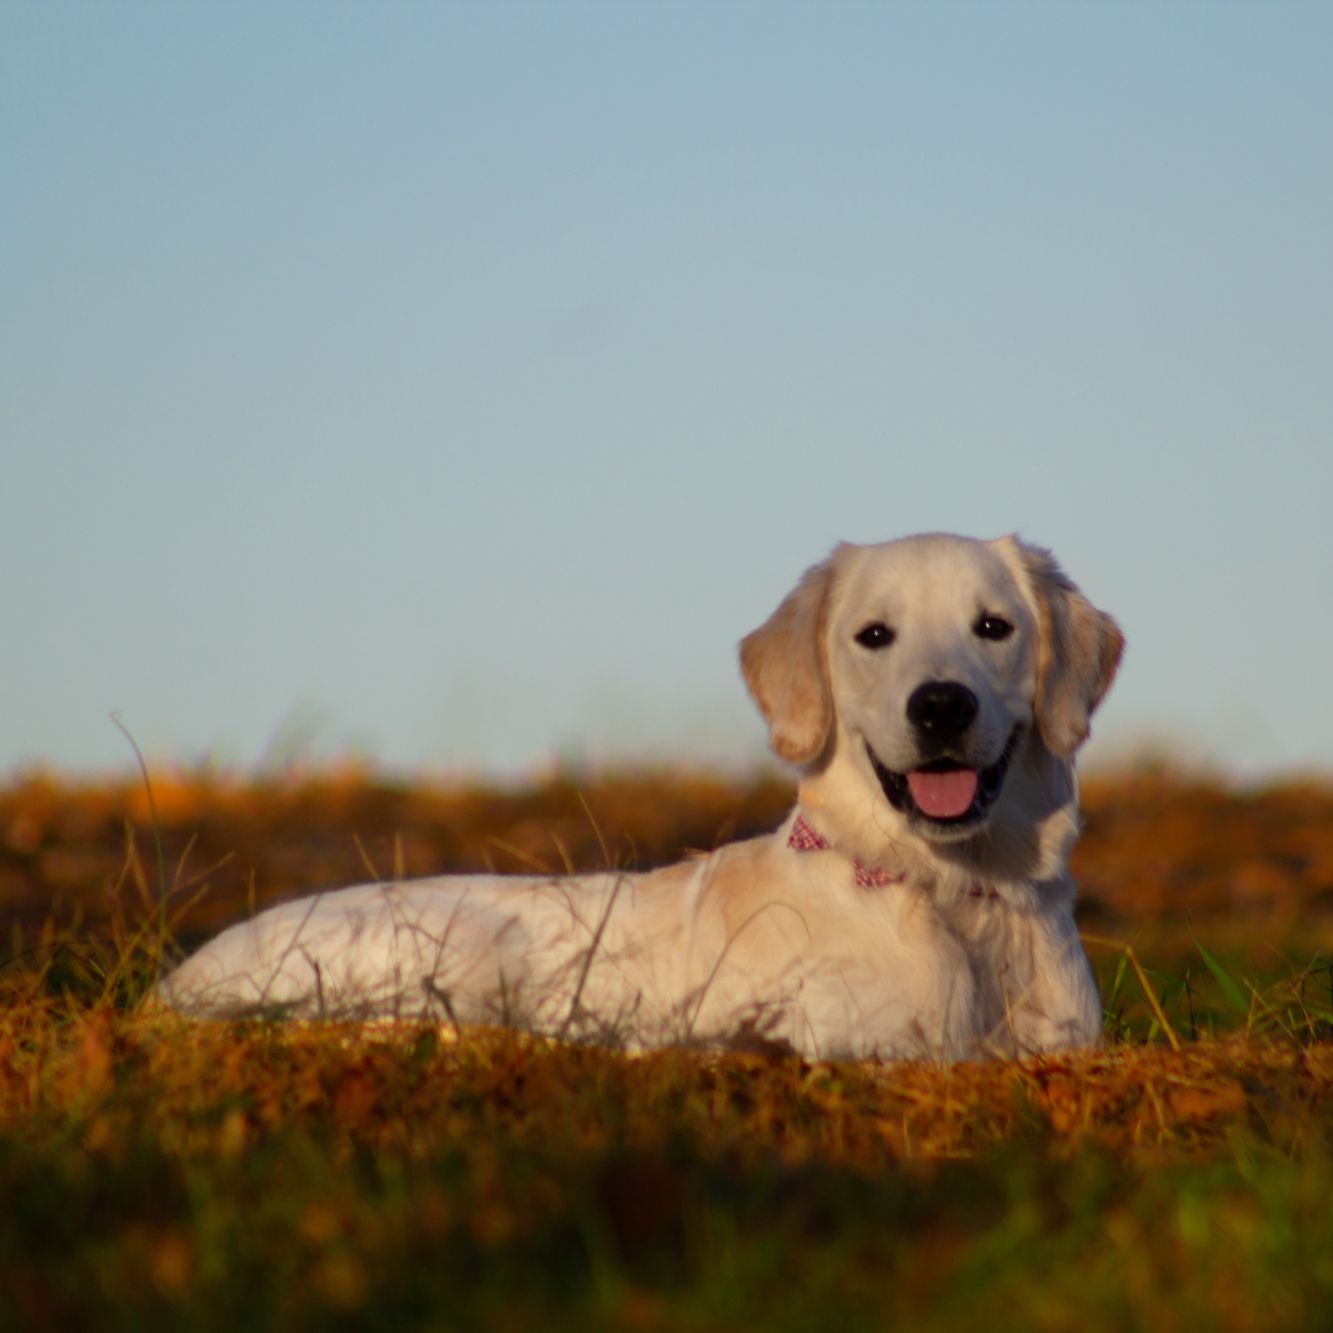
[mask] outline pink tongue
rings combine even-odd
[[[977,789],[978,775],[974,769],[958,769],[940,772],[911,771],[907,775],[908,786],[913,800],[920,811],[931,818],[953,818],[964,814],[971,806]]]

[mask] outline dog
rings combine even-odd
[[[1079,829],[1074,756],[1119,665],[1124,639],[1115,622],[1085,599],[1048,552],[1009,536],[990,541],[930,533],[867,546],[844,544],[808,571],[771,616],[739,645],[743,680],[766,721],[771,749],[800,772],[797,805],[777,831],[646,873],[600,873],[556,878],[462,875],[358,886],[286,902],[228,929],[161,981],[158,992],[171,1007],[202,1018],[276,1015],[516,1026],[562,1038],[644,1048],[675,1044],[776,1044],[810,1058],[962,1059],[1004,1057],[1100,1044],[1102,1024],[1098,991],[1076,929],[1066,858]]]

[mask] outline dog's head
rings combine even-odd
[[[1090,715],[1111,684],[1124,643],[1117,625],[1080,595],[1048,552],[1007,537],[991,542],[930,534],[871,546],[840,546],[829,560],[809,570],[769,620],[741,643],[741,662],[747,686],[769,724],[770,744],[779,757],[813,772],[835,759],[854,765],[915,831],[934,842],[957,842],[983,830],[1003,804],[1012,766],[1037,748],[1058,760],[1069,760],[1087,736]]]

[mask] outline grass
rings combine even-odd
[[[647,777],[504,793],[383,788],[354,773],[264,789],[202,775],[157,783],[165,875],[137,852],[153,832],[133,788],[81,788],[33,778],[0,793],[0,894],[11,921],[11,946],[0,982],[0,1325],[18,1328],[832,1328],[858,1325],[964,1329],[983,1318],[1004,1328],[1299,1329],[1323,1326],[1333,1305],[1333,1065],[1323,829],[1333,827],[1333,795],[1302,789],[1248,797],[1140,778],[1088,791],[1088,934],[1107,1009],[1106,1050],[1006,1064],[952,1066],[808,1063],[790,1057],[669,1051],[636,1058],[502,1032],[275,1023],[189,1024],[146,1001],[160,949],[297,883],[351,881],[377,866],[422,870],[462,863],[654,861],[774,822],[787,795],[780,787]],[[583,805],[634,846],[603,849]],[[1217,842],[1240,845],[1229,868]]]

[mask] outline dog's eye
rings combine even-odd
[[[1013,633],[1014,627],[1010,622],[998,616],[983,614],[978,618],[973,627],[975,635],[982,638],[996,641],[1006,639]]]
[[[894,640],[895,636],[894,631],[881,622],[872,622],[861,629],[855,636],[856,642],[868,649],[875,650],[889,646]]]

